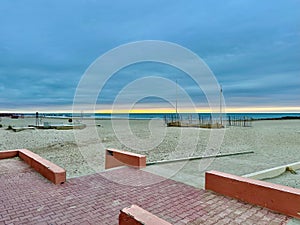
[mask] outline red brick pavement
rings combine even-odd
[[[127,168],[118,169],[98,174],[69,179],[64,185],[54,185],[31,169],[21,161],[9,159],[0,161],[0,208],[0,225],[5,224],[107,224],[111,225],[118,224],[118,217],[120,209],[135,204],[175,225],[186,224],[192,225],[201,224],[257,224],[261,225],[266,224],[274,225],[285,224],[290,218],[262,208],[243,203],[233,199],[218,195],[204,190],[200,190],[172,180],[166,180],[160,177],[143,171]]]

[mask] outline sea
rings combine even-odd
[[[75,114],[69,113],[40,113],[39,116],[55,118],[64,118],[81,117],[85,118],[106,119],[122,119],[143,120],[156,119],[175,118],[179,116],[183,118],[187,118],[191,117],[196,118],[208,118],[212,116],[215,117],[219,117],[221,114],[201,113],[180,113],[179,115],[175,113],[137,113],[125,114],[91,113],[73,113]],[[295,118],[295,117],[300,119],[300,113],[227,113],[222,115],[223,118],[229,117],[234,118],[245,118],[257,120],[262,119],[272,119],[291,118]],[[35,116],[35,114],[24,114],[25,118],[27,116]]]

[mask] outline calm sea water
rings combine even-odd
[[[117,118],[132,119],[164,119],[166,115],[168,117],[175,116],[175,114],[165,113],[148,113],[120,114],[90,114],[86,113],[82,116],[85,117],[89,118],[106,119],[113,119]],[[280,118],[283,117],[300,117],[300,113],[227,113],[226,116],[237,117],[246,117],[254,119]],[[64,118],[72,117],[72,113],[47,113],[42,115],[49,117],[66,117]],[[203,113],[195,114],[183,113],[182,112],[181,117],[186,117],[187,118],[191,115],[195,118],[200,116],[204,118],[210,117],[211,113]],[[80,114],[74,114],[74,116],[79,117],[82,115]],[[218,114],[214,114],[214,116],[218,116]],[[26,115],[30,115],[32,114],[28,114]]]

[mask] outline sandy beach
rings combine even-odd
[[[46,130],[38,129],[16,132],[5,129],[9,126],[27,126],[35,123],[35,118],[16,119],[2,118],[0,132],[0,150],[4,150],[26,148],[57,164],[66,169],[68,178],[80,176],[104,170],[104,154],[105,148],[113,148],[126,150],[147,155],[148,162],[194,156],[198,156],[204,154],[209,140],[210,130],[206,129],[166,127],[162,120],[129,120],[131,136],[125,128],[128,121],[123,120],[100,120],[83,120],[87,127],[81,130]],[[274,121],[256,121],[252,123],[252,127],[231,127],[225,128],[224,137],[219,153],[231,153],[245,151],[255,151],[251,154],[217,158],[210,164],[207,170],[213,169],[238,175],[242,175],[270,168],[300,161],[300,120],[282,120]],[[300,187],[299,175],[285,174],[269,181],[296,187]],[[45,118],[44,122],[68,124],[68,119],[55,119]]]

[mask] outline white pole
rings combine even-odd
[[[222,126],[222,85],[220,85],[220,123]]]
[[[177,101],[178,101],[177,98],[178,93],[177,86],[178,88],[177,80],[176,78],[176,105],[175,104],[176,110],[176,117],[178,115],[178,111],[177,106],[178,102]]]

